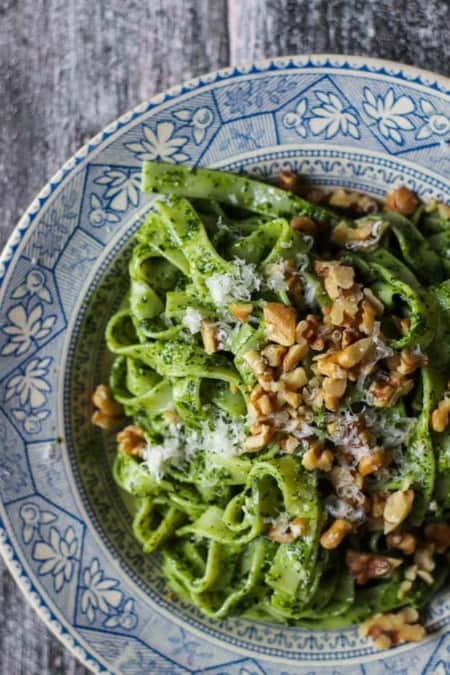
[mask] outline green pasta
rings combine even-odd
[[[115,356],[109,383],[114,398],[129,419],[119,433],[114,475],[120,487],[135,498],[134,534],[147,554],[159,549],[169,588],[210,617],[220,619],[232,615],[317,628],[333,628],[360,622],[377,613],[425,606],[445,582],[448,566],[450,491],[449,371],[450,283],[446,253],[450,224],[435,208],[419,205],[408,214],[384,210],[374,202],[371,214],[318,206],[291,192],[244,176],[155,162],[143,163],[143,191],[159,193],[141,227],[129,262],[129,290],[120,310],[111,317],[106,332],[107,347]],[[422,569],[423,556],[432,556],[432,564]]]

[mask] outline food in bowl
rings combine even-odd
[[[316,189],[300,197],[298,177],[287,171],[280,176],[280,187],[228,173],[155,162],[143,163],[143,191],[159,193],[138,232],[129,265],[130,285],[122,306],[109,320],[105,342],[115,357],[109,385],[99,385],[93,396],[93,422],[107,431],[117,430],[118,451],[113,473],[118,484],[135,498],[134,533],[146,553],[161,550],[165,575],[172,591],[196,605],[205,615],[220,619],[233,614],[315,628],[332,628],[358,623],[380,649],[425,637],[418,613],[445,583],[448,572],[450,493],[449,375],[450,369],[450,208],[440,203],[422,204],[406,186],[392,189],[383,206],[368,196],[339,189],[328,194]]]

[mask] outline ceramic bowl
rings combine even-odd
[[[450,595],[443,593],[428,611],[429,638],[417,645],[408,644],[382,654],[358,636],[356,628],[321,633],[234,618],[218,622],[203,617],[191,606],[165,596],[158,556],[144,556],[130,531],[130,514],[110,474],[114,443],[90,425],[90,394],[98,382],[105,381],[110,362],[103,343],[104,325],[123,295],[126,259],[136,230],[150,202],[140,191],[140,167],[143,159],[155,159],[246,172],[265,179],[287,168],[308,176],[313,184],[345,187],[380,196],[395,183],[405,184],[425,199],[437,198],[448,202],[450,191],[450,80],[394,63],[367,59],[320,55],[261,62],[244,68],[222,70],[171,89],[114,122],[75,155],[44,188],[19,223],[1,256],[0,375],[0,549],[18,584],[52,630],[92,671],[118,673],[200,673],[232,675],[339,673],[448,673],[450,658]]]

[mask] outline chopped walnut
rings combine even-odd
[[[91,399],[96,409],[92,415],[91,420],[94,425],[106,430],[110,430],[116,427],[123,413],[122,406],[114,400],[111,390],[108,386],[101,384],[96,387]]]
[[[387,535],[386,540],[388,547],[400,550],[407,555],[411,555],[415,552],[417,544],[417,538],[412,534],[407,532],[401,533],[397,533],[393,532]]]
[[[298,182],[298,178],[296,174],[290,170],[284,170],[279,174],[278,180],[279,186],[283,189],[287,191],[294,192],[297,190]]]
[[[267,424],[259,424],[253,426],[251,430],[253,434],[245,439],[244,448],[246,452],[257,452],[267,445],[273,437],[275,432],[274,428]]]
[[[286,523],[275,521],[267,532],[267,536],[273,541],[277,543],[284,544],[292,543],[300,537],[305,535],[308,531],[308,523],[306,519],[298,517]]]
[[[290,221],[290,225],[294,230],[302,232],[306,234],[314,236],[318,233],[321,228],[319,227],[318,223],[311,218],[307,216],[296,216]]]
[[[435,546],[433,542],[428,542],[418,546],[415,552],[414,559],[419,571],[420,570],[428,572],[432,572],[435,568],[434,555],[435,550]]]
[[[373,404],[377,407],[389,407],[393,405],[401,398],[409,393],[414,386],[414,381],[398,374],[392,371],[385,379],[379,379],[372,383],[369,390],[373,398]]]
[[[342,188],[333,189],[328,201],[329,205],[340,208],[349,209],[359,214],[367,214],[378,210],[378,205],[375,199],[360,193],[346,190]]]
[[[253,305],[250,303],[234,303],[230,305],[230,312],[234,318],[242,322],[247,322],[253,310]]]
[[[433,412],[431,416],[431,425],[433,430],[437,432],[442,432],[446,430],[449,424],[450,406],[450,398],[446,397],[440,401],[437,407]]]
[[[294,391],[291,387],[286,386],[283,381],[278,388],[277,397],[281,404],[286,403],[293,409],[297,409],[302,402],[302,395],[298,391]],[[294,376],[296,371],[293,371]]]
[[[395,211],[407,216],[412,214],[418,206],[418,200],[416,196],[409,188],[403,186],[388,192],[386,199],[385,206],[386,210]]]
[[[213,322],[203,319],[201,322],[200,330],[203,343],[206,354],[210,355],[218,351],[219,347],[219,342],[217,338],[215,327]]]
[[[135,425],[128,425],[123,430],[118,433],[116,437],[121,449],[125,454],[144,459],[145,457],[145,449],[147,445],[143,429]]]
[[[450,549],[450,525],[443,523],[434,523],[427,526],[425,530],[425,535],[427,539],[435,544],[436,550],[438,553],[442,553],[446,552],[449,547]]]
[[[323,548],[330,550],[337,548],[348,533],[352,531],[353,528],[350,522],[344,519],[336,519],[328,530],[323,533],[320,538],[320,543]]]
[[[331,470],[333,464],[334,458],[333,452],[329,449],[324,449],[319,442],[311,442],[309,448],[303,456],[302,461],[303,467],[309,471],[318,470],[327,472]]]
[[[310,345],[316,340],[319,328],[319,321],[315,315],[309,314],[306,318],[302,320],[297,324],[295,332],[295,339],[297,343],[301,344],[304,339]]]
[[[354,271],[352,267],[342,265],[336,261],[315,261],[314,266],[315,272],[324,279],[324,286],[326,291],[330,298],[334,300],[338,298],[342,289],[350,289],[354,284]]]
[[[296,451],[299,446],[299,440],[293,436],[289,435],[280,441],[280,446],[284,453],[288,454],[292,454]]]
[[[450,205],[445,204],[440,202],[437,203],[437,208],[439,216],[444,220],[446,220],[450,219]]]
[[[327,410],[333,411],[337,411],[339,407],[341,398],[345,393],[347,385],[347,378],[338,379],[325,377],[322,383],[322,388],[325,406]]]
[[[374,448],[369,455],[363,456],[360,460],[358,464],[358,471],[362,476],[366,476],[371,474],[375,472],[381,468],[384,464],[384,456],[382,451],[378,448]]]
[[[283,374],[281,377],[282,382],[286,385],[287,388],[296,391],[300,389],[305,386],[308,380],[306,373],[304,368],[299,366],[288,372]]]
[[[291,346],[284,357],[282,363],[283,371],[285,372],[293,370],[299,363],[307,354],[309,350],[309,346],[304,338],[301,338],[301,341]]]
[[[357,584],[362,585],[366,584],[369,580],[378,578],[391,576],[394,570],[403,563],[401,560],[377,554],[365,553],[348,549],[346,553],[346,563],[351,575],[355,578]]]
[[[279,344],[271,343],[264,348],[261,352],[262,357],[266,360],[269,366],[276,368],[281,366],[284,358],[287,352],[287,348]]]
[[[406,348],[401,350],[400,355],[400,362],[396,370],[402,375],[407,375],[411,374],[419,368],[424,367],[428,365],[428,358],[426,354],[420,353],[416,353],[409,349]]]
[[[325,191],[320,188],[314,187],[306,192],[306,199],[311,202],[315,204],[322,204],[326,202],[328,197]]]
[[[255,350],[250,350],[242,355],[244,359],[256,377],[265,373],[267,369],[267,366],[265,361],[261,354]]]
[[[266,303],[264,307],[264,319],[266,323],[268,338],[272,341],[287,347],[293,345],[295,341],[296,323],[296,313],[294,308],[278,303]]]
[[[386,535],[391,532],[407,518],[412,509],[414,498],[414,492],[411,488],[407,490],[397,491],[392,493],[387,497],[383,512],[384,522],[384,531]]]
[[[425,628],[421,625],[417,623],[419,616],[417,610],[410,608],[405,608],[395,613],[377,614],[363,622],[360,626],[360,635],[363,637],[372,637],[375,648],[382,649],[386,649],[407,642],[418,642],[424,639],[426,634]]]

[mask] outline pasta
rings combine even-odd
[[[145,553],[162,551],[164,573],[172,590],[218,620],[232,614],[317,628],[332,628],[365,621],[374,614],[423,607],[444,584],[448,569],[450,493],[449,375],[450,289],[448,250],[450,223],[448,207],[438,204],[423,205],[404,187],[389,195],[384,210],[371,199],[341,189],[326,197],[331,205],[318,205],[279,187],[212,170],[144,162],[143,191],[160,193],[138,233],[129,264],[130,287],[122,307],[109,321],[105,340],[115,359],[108,388],[96,392],[97,415],[110,394],[131,421],[118,434],[118,450],[114,470],[116,482],[136,499],[133,530]],[[369,621],[364,630],[386,646],[424,636],[417,625],[390,635]],[[101,426],[117,425],[117,410]],[[387,614],[397,621],[412,614]]]

